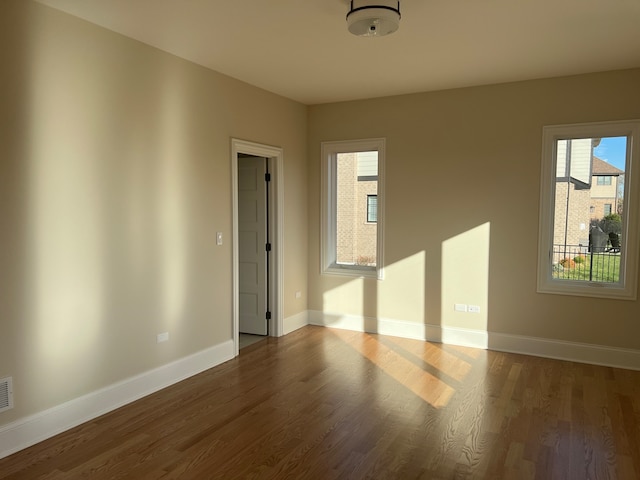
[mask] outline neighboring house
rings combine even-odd
[[[341,153],[338,158],[337,207],[337,264],[375,265],[377,240],[377,197],[378,167],[377,152]]]
[[[616,167],[599,158],[594,156],[592,166],[592,171],[590,215],[590,219],[600,219],[612,213],[621,213],[618,203],[621,198],[619,189],[624,172]]]
[[[619,195],[618,189],[620,176],[624,175],[623,171],[593,155],[594,143],[592,139],[579,139],[570,141],[564,140],[558,142],[557,150],[554,240],[555,245],[571,247],[588,247],[590,220],[600,219],[611,213],[619,213],[617,207]]]
[[[555,213],[554,222],[554,245],[576,246],[580,245],[587,246],[589,241],[590,201],[590,191],[593,150],[593,144],[592,139],[576,139],[572,140],[559,140],[557,147]]]

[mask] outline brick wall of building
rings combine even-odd
[[[361,264],[368,265],[375,264],[376,254],[377,224],[367,222],[367,195],[377,194],[377,181],[357,181],[357,158],[355,153],[340,154],[338,158],[337,171],[338,178],[336,195],[337,199],[337,262],[347,264]]]
[[[581,245],[588,246],[589,236],[590,206],[591,199],[589,189],[584,189],[578,190],[573,183],[565,182],[557,182],[556,187],[555,218],[554,223],[554,244],[559,245],[565,245],[565,234],[566,236],[566,245]]]

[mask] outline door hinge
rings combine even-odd
[[[265,173],[265,180],[266,182],[270,182],[271,180],[271,174],[269,173]]]
[[[268,311],[266,313],[266,320],[270,320],[271,318],[271,313],[272,312]]]
[[[271,243],[267,243],[266,246],[266,251],[269,252],[271,251]]]

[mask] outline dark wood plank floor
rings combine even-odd
[[[458,347],[316,327],[306,327],[280,339],[271,338],[242,350],[240,357],[0,461],[0,479],[217,479],[557,479],[610,479],[631,480],[640,479],[640,372]]]

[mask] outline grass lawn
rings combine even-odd
[[[553,273],[553,278],[572,280],[582,280],[598,282],[618,282],[620,278],[620,255],[609,253],[597,253],[591,254],[587,253],[586,255],[579,255],[570,260],[566,259],[554,266]]]

